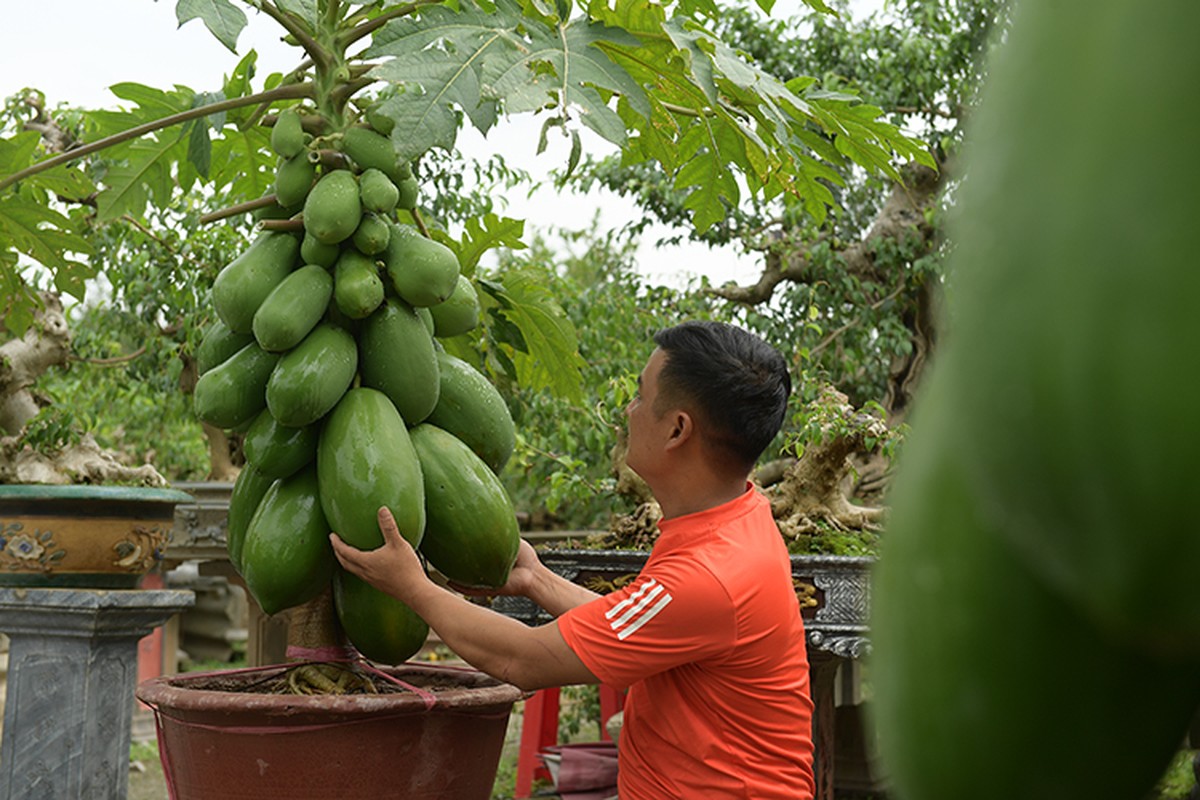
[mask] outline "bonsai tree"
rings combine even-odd
[[[924,148],[851,94],[827,91],[811,78],[776,79],[712,33],[715,5],[690,1],[659,6],[514,3],[260,2],[246,3],[275,19],[300,52],[298,68],[255,87],[252,52],[214,95],[123,83],[117,91],[134,109],[92,117],[79,146],[42,159],[40,130],[24,130],[0,142],[0,269],[8,287],[5,320],[11,332],[27,332],[42,305],[14,254],[39,260],[62,291],[76,294],[96,272],[84,226],[167,206],[182,194],[221,201],[198,220],[206,225],[254,215],[254,239],[213,278],[209,321],[196,348],[195,413],[213,428],[244,434],[248,466],[239,474],[230,509],[230,556],[263,608],[270,614],[302,606],[315,611],[317,634],[296,643],[313,647],[336,640],[339,624],[363,655],[392,664],[409,657],[424,639],[423,623],[334,568],[324,534],[332,528],[360,547],[379,542],[373,509],[389,504],[407,537],[451,580],[480,586],[502,583],[516,551],[511,506],[494,477],[511,451],[511,421],[479,368],[495,370],[518,382],[576,390],[579,360],[572,331],[546,288],[522,273],[495,282],[476,275],[481,255],[492,248],[520,246],[522,224],[488,213],[453,231],[432,189],[465,122],[486,133],[501,114],[542,114],[544,136],[557,129],[575,141],[568,172],[580,157],[579,124],[620,146],[629,162],[653,164],[671,177],[691,225],[702,234],[724,219],[746,196],[790,196],[818,223],[826,218],[843,171],[858,167],[900,179],[902,162],[936,165]],[[180,22],[198,19],[233,51],[246,16],[236,2],[179,0]],[[482,517],[464,525],[424,476],[469,474],[490,489],[471,506]],[[474,399],[467,425],[438,410],[439,398],[456,392]],[[489,364],[470,362],[482,337]],[[453,538],[461,530],[480,531],[470,542]],[[60,202],[87,203],[64,213]],[[489,430],[481,442],[468,433]]]

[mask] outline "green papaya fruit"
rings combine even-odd
[[[323,317],[333,291],[333,278],[326,269],[318,265],[307,265],[293,272],[277,285],[265,299],[255,314],[252,325],[254,337],[262,349],[274,352],[289,350],[299,344]]]
[[[242,554],[242,574],[247,588],[267,616],[306,602],[320,594],[332,580],[336,560],[328,539],[330,529],[321,508],[315,467],[309,467],[288,478],[276,480],[262,498],[246,531]]]
[[[331,413],[320,434],[317,461],[322,506],[333,530],[348,543],[360,549],[375,549],[383,542],[377,519],[378,509],[385,506],[391,510],[402,536],[415,547],[420,544],[425,528],[424,485],[418,460],[403,419],[383,392],[359,386],[348,391]]]
[[[197,417],[204,422],[222,429],[234,429],[250,422],[265,406],[264,392],[269,378],[279,359],[277,354],[267,352],[251,342],[224,362],[205,373],[198,379],[193,394],[193,406]]]
[[[276,479],[261,472],[251,465],[242,466],[232,488],[226,519],[226,546],[231,563],[240,575],[242,568],[242,554],[247,528],[262,498]]]
[[[275,123],[271,130],[270,141],[272,150],[278,155],[285,158],[293,158],[300,154],[304,148],[304,133],[299,112],[294,108],[285,108],[278,113]]]
[[[384,251],[390,238],[390,225],[381,217],[372,213],[364,215],[351,240],[355,248],[362,253],[368,255],[375,255]]]
[[[428,307],[434,324],[434,335],[440,338],[449,338],[472,330],[479,324],[480,314],[480,306],[476,290],[471,280],[460,273],[453,293],[444,302]]]
[[[368,316],[380,306],[384,299],[385,289],[378,267],[373,259],[350,247],[339,258],[334,271],[334,298],[337,309],[351,319],[362,319]]]
[[[507,404],[494,385],[480,372],[465,361],[442,350],[436,353],[439,379],[438,402],[426,421],[451,433],[468,445],[497,475],[511,456],[515,446],[515,426]]]
[[[304,204],[304,221],[305,231],[321,242],[327,244],[337,244],[351,237],[361,221],[362,211],[357,180],[349,170],[339,169],[324,173],[309,192]]]
[[[360,199],[363,207],[368,211],[387,215],[395,209],[399,198],[399,190],[396,185],[383,171],[374,168],[370,168],[363,171],[359,178]]]
[[[445,245],[423,236],[414,225],[393,224],[388,245],[383,255],[384,264],[391,282],[396,291],[408,304],[418,307],[432,306],[445,301],[455,290],[459,273],[458,261],[453,251]]]
[[[395,126],[395,120],[391,117],[384,113],[378,104],[367,109],[365,115],[367,121],[373,130],[385,137],[390,136]]]
[[[280,424],[290,427],[302,427],[312,424],[329,412],[338,402],[353,380],[357,366],[357,350],[354,339],[347,331],[328,323],[322,323],[311,331],[300,344],[280,357],[266,384],[265,395],[267,408]]]
[[[281,159],[276,169],[274,187],[275,195],[279,204],[285,207],[293,207],[303,203],[316,180],[316,164],[309,160],[306,152],[290,158]]]
[[[377,589],[351,573],[338,569],[335,573],[333,588],[334,606],[341,626],[347,637],[361,655],[375,662],[390,665],[401,664],[420,651],[429,636],[429,627],[414,611],[401,601]]]
[[[438,363],[431,338],[425,326],[412,308],[399,299],[388,298],[378,310],[366,319],[359,334],[361,384],[383,391],[392,402],[408,425],[414,425],[425,419],[436,406],[439,395]]]
[[[214,367],[220,364],[247,345],[255,340],[251,333],[235,333],[219,318],[209,324],[196,351],[196,363],[198,375],[202,375]]]
[[[263,410],[253,421],[244,435],[243,450],[247,462],[264,475],[274,478],[284,478],[289,477],[316,460],[317,432],[313,426],[299,427],[289,427],[281,425],[268,410]]]
[[[1196,115],[1187,102],[1200,59],[1191,41],[1200,23],[1200,4],[1108,0],[1097,4],[1020,3],[996,55],[962,155],[965,175],[951,222],[952,320],[919,400],[891,496],[892,510],[871,592],[872,680],[880,751],[897,796],[926,798],[1146,797],[1177,749],[1200,695],[1200,595],[1194,590],[1200,544],[1190,512],[1190,455],[1199,443],[1188,367],[1198,350],[1191,301],[1200,286],[1190,231],[1200,207],[1190,176],[1200,176],[1188,137],[1178,135]],[[1112,97],[1138,97],[1138,125],[1112,120]]]
[[[361,171],[374,168],[382,172],[394,181],[398,162],[396,151],[390,139],[368,128],[358,127],[350,127],[343,134],[343,152],[357,164]]]
[[[265,298],[295,267],[299,251],[299,241],[287,232],[268,231],[260,234],[248,248],[219,272],[212,287],[212,300],[215,311],[231,330],[238,333],[252,333],[253,316]]]
[[[451,434],[427,423],[412,428],[410,437],[419,460],[425,488],[426,530],[419,549],[437,570],[451,580],[464,586],[497,587],[504,584],[515,561],[520,541],[519,528],[511,501],[496,475],[468,446]]]
[[[304,264],[315,264],[328,269],[333,267],[341,253],[341,247],[337,244],[325,244],[306,232],[301,243],[300,252],[301,258]]]
[[[399,180],[397,184],[398,195],[396,207],[405,210],[411,210],[417,207],[420,193],[420,187],[418,181],[412,176]]]
[[[435,334],[435,325],[433,317],[429,307],[419,307],[414,309],[432,338]]]
[[[392,179],[397,182],[413,177],[413,167],[411,162],[400,160],[397,164],[395,172]]]

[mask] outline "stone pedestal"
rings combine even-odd
[[[124,800],[127,795],[131,720],[138,669],[137,641],[194,601],[189,591],[99,590],[44,588],[0,588],[0,630],[10,637],[9,667],[3,733],[0,743],[0,800],[35,800],[57,798],[94,798],[98,800]]]

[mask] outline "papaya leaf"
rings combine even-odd
[[[459,126],[459,113],[465,113],[480,131],[486,133],[497,118],[496,98],[489,93],[484,77],[485,63],[497,54],[524,46],[518,30],[522,23],[521,15],[508,12],[487,13],[472,5],[464,5],[461,14],[442,6],[429,7],[418,17],[396,18],[380,29],[364,55],[369,58],[389,58],[371,72],[372,77],[397,85],[402,91],[381,103],[380,111],[396,123],[391,135],[401,157],[411,159],[435,147],[452,151]]]
[[[88,196],[95,191],[95,186],[80,167],[67,164],[57,167],[30,177],[25,180],[27,184],[43,189],[67,200],[79,200]]]
[[[141,112],[137,117],[139,123],[169,116],[194,106],[195,92],[185,87],[178,87],[176,91],[170,92],[141,84],[130,82],[124,82],[111,85],[110,90],[116,97],[135,103]]]
[[[212,170],[211,180],[215,186],[228,186],[231,196],[246,198],[260,197],[273,190],[275,163],[269,149],[269,130],[261,126],[254,126],[249,128],[233,130],[225,129],[222,137],[213,141]]]
[[[78,167],[67,164],[28,177],[21,182],[21,186],[51,193],[73,201],[90,195],[94,188],[90,180]],[[13,174],[31,165],[36,157],[40,134],[35,131],[26,131],[5,139],[0,139],[0,177]]]
[[[95,270],[67,257],[68,253],[88,254],[93,251],[87,240],[75,233],[70,220],[59,212],[17,193],[10,193],[0,198],[0,250],[6,251],[11,248],[53,270],[95,274]]]
[[[629,48],[640,46],[639,40],[628,33],[601,23],[580,18],[554,27],[532,24],[526,27],[528,38],[527,49],[513,53],[514,58],[506,64],[495,61],[489,63],[490,85],[502,97],[505,109],[511,113],[540,110],[550,105],[562,108],[569,107],[578,112],[582,122],[604,138],[616,144],[622,144],[626,137],[625,123],[607,104],[606,94],[619,93],[643,116],[648,116],[650,109],[644,90],[626,71],[618,67],[598,45],[603,43]]]
[[[200,176],[208,180],[211,163],[212,145],[207,126],[198,121],[189,123],[190,131],[188,138],[188,161],[195,169]]]
[[[178,0],[176,7],[176,16],[180,27],[192,19],[200,18],[212,34],[232,52],[236,53],[236,43],[241,31],[247,24],[247,18],[243,11],[228,0]]]
[[[111,164],[105,178],[106,187],[97,198],[98,218],[103,221],[115,219],[127,213],[140,216],[151,198],[157,198],[161,205],[169,203],[173,188],[171,167],[178,159],[174,151],[179,143],[180,136],[167,131],[161,137],[140,140],[132,144],[122,161]]]
[[[427,8],[420,17],[396,19],[379,31],[366,57],[391,57],[373,71],[374,76],[402,87],[405,92],[384,102],[382,111],[397,121],[391,138],[409,158],[433,147],[452,148],[457,130],[457,111],[465,113],[479,131],[486,133],[495,122],[498,104],[511,114],[567,105],[578,111],[582,122],[610,141],[624,142],[625,125],[607,103],[606,93],[618,92],[647,115],[650,107],[640,86],[594,45],[604,42],[635,48],[639,42],[625,32],[581,18],[571,23],[550,25],[523,17],[515,0],[499,0],[492,14],[465,2],[460,13],[443,6]]]
[[[225,116],[223,112],[189,122],[183,127],[189,138],[187,160],[201,177],[208,180],[211,163],[212,145],[209,133],[210,128],[218,131],[225,125]],[[197,93],[193,100],[193,108],[219,102],[226,98],[220,93]]]
[[[450,242],[458,257],[462,273],[470,277],[474,275],[479,261],[484,253],[493,248],[502,247],[513,249],[524,249],[527,245],[520,239],[524,232],[524,221],[488,213],[481,218],[472,217],[467,220],[461,242]]]
[[[15,335],[21,335],[32,325],[35,312],[42,304],[30,285],[25,282],[17,268],[18,260],[16,252],[5,249],[3,237],[0,233],[0,294],[4,299],[4,306],[0,310],[5,328]]]
[[[253,91],[252,80],[255,74],[258,56],[257,51],[252,49],[238,63],[231,74],[225,78],[222,90],[225,97],[240,97],[249,94]]]
[[[573,326],[547,287],[542,277],[531,272],[516,270],[504,274],[502,288],[498,290],[494,281],[481,285],[498,300],[502,297],[505,303],[503,308],[493,309],[496,314],[509,320],[519,330],[525,345],[524,350],[517,350],[511,355],[518,382],[534,391],[545,388],[572,402],[581,402],[583,398],[582,358],[579,354],[577,336]]]
[[[318,10],[316,0],[277,0],[276,4],[280,10],[304,22],[310,33],[316,30],[318,21]]]
[[[33,131],[26,131],[7,138],[0,139],[0,177],[13,174],[28,166],[33,162],[40,139],[40,133]]]

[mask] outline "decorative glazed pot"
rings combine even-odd
[[[188,494],[174,489],[83,485],[4,485],[0,487],[0,586],[23,586],[120,589],[136,589],[139,579],[160,560],[173,529],[175,505],[192,500]]]
[[[384,671],[420,689],[396,693],[359,695],[288,695],[240,691],[277,677],[287,667],[279,666],[155,678],[140,684],[136,695],[156,711],[160,754],[172,800],[326,800],[339,797],[379,800],[486,800],[490,798],[513,704],[527,695],[472,669],[407,664]]]
[[[825,555],[792,555],[791,559],[793,583],[804,621],[809,647],[843,658],[858,658],[869,650],[868,631],[870,570],[875,558]],[[549,569],[571,581],[601,594],[610,592],[635,579],[649,556],[646,550],[546,549],[539,552],[539,558]],[[494,599],[493,609],[530,624],[540,624],[550,620],[550,616],[526,598],[503,596]]]

